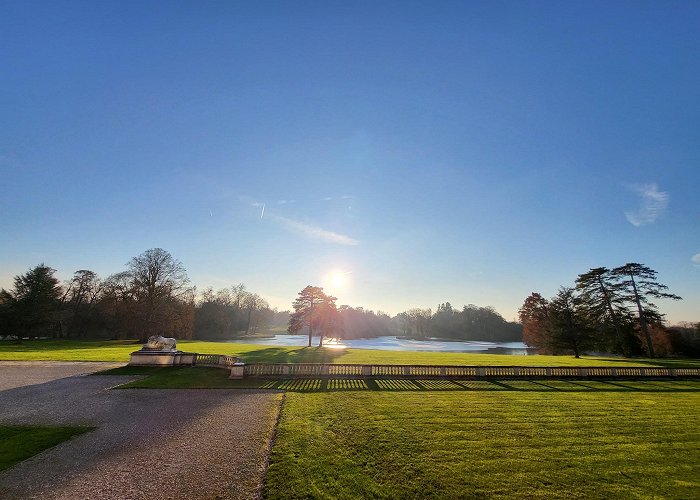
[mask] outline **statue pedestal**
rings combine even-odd
[[[192,365],[194,362],[194,353],[188,353],[176,350],[163,350],[143,349],[132,353],[131,355],[129,366],[163,366]]]

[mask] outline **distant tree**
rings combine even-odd
[[[322,347],[323,343],[324,337],[340,337],[343,333],[343,323],[335,302],[337,300],[335,297],[327,295],[325,300],[316,307],[315,314],[315,321],[317,329],[319,333],[319,347]]]
[[[308,327],[308,347],[311,347],[314,328],[318,328],[321,332],[331,330],[336,328],[336,317],[332,310],[336,312],[335,303],[336,298],[326,295],[321,287],[317,287],[309,285],[302,290],[293,304],[294,311],[289,319],[288,331],[291,335],[300,332],[304,327]],[[323,339],[323,334],[321,337],[321,344]]]
[[[338,309],[342,324],[342,330],[333,335],[345,338],[369,338],[390,335],[393,331],[393,323],[390,317],[380,311],[376,313],[370,310],[366,310],[361,307],[354,308],[347,305],[341,305]]]
[[[412,308],[405,312],[409,322],[409,327],[410,335],[419,338],[425,338],[431,335],[432,310],[430,309]]]
[[[0,336],[13,335],[17,334],[16,320],[17,320],[15,312],[13,307],[14,303],[14,299],[11,293],[4,289],[0,289]]]
[[[432,331],[435,336],[439,338],[459,338],[461,333],[463,332],[459,311],[456,311],[448,301],[443,304],[439,304],[436,311],[432,317]]]
[[[68,321],[69,331],[70,335],[76,334],[79,337],[85,337],[103,289],[103,283],[95,272],[88,270],[78,270],[74,274],[71,280],[68,281],[64,287],[65,291],[62,301],[66,307],[64,314]],[[61,322],[61,329],[63,329],[63,322]]]
[[[56,271],[43,263],[14,278],[14,289],[10,291],[0,290],[3,317],[0,317],[0,322],[6,323],[0,329],[20,337],[33,337],[47,335],[54,335],[59,315],[62,292],[58,279],[54,275]]]
[[[221,289],[215,292],[211,286],[200,293],[195,312],[194,331],[197,338],[221,339],[226,338],[233,338],[241,334],[254,334],[260,329],[273,324],[286,325],[289,317],[288,312],[279,313],[270,309],[269,305],[265,299],[254,293],[248,292],[242,283],[228,288]]]
[[[496,342],[518,341],[522,341],[522,328],[520,324],[508,322],[491,306],[481,307],[471,304],[464,306],[459,315],[459,321],[460,327],[455,338],[470,340],[484,340]]]
[[[246,334],[255,333],[260,323],[261,317],[260,313],[264,310],[269,309],[269,305],[266,300],[255,293],[251,293],[244,299],[244,303],[243,305],[247,311],[247,317]]]
[[[413,308],[396,315],[390,323],[384,329],[387,333],[393,331],[409,337],[420,338],[434,337],[448,339],[473,340],[485,340],[497,342],[518,341],[522,340],[522,328],[520,324],[506,321],[493,307],[480,307],[470,304],[463,307],[461,311],[454,308],[448,301],[438,305],[434,315],[431,309]]]
[[[130,273],[126,271],[123,271],[109,276],[104,282],[103,293],[100,307],[107,320],[108,329],[112,331],[115,337],[125,339],[140,336],[137,331],[139,327],[136,307],[138,305]]]
[[[621,351],[626,357],[630,357],[632,346],[632,336],[625,327],[630,314],[626,308],[624,300],[619,292],[619,288],[611,271],[605,267],[591,268],[587,273],[580,274],[576,281],[576,288],[581,301],[581,308],[590,323],[598,324],[598,329],[604,331],[607,325],[612,325],[615,333],[617,351]]]
[[[655,358],[654,345],[649,330],[649,320],[660,323],[662,318],[655,304],[651,302],[648,298],[666,298],[674,300],[682,300],[680,296],[666,292],[668,287],[657,282],[657,272],[646,266],[636,263],[628,263],[612,270],[612,274],[620,280],[617,287],[622,296],[623,300],[633,302],[637,308],[640,327],[645,341],[648,354],[651,358]]]
[[[192,299],[193,291],[183,265],[168,252],[160,248],[154,248],[146,251],[140,255],[131,259],[127,266],[134,294],[138,301],[138,309],[140,318],[139,338],[145,340],[151,335],[172,335],[177,333],[183,336],[191,335],[191,323],[183,328],[182,320],[188,315],[186,310],[179,308],[184,303],[189,303]]]
[[[673,341],[673,354],[681,354],[690,357],[700,357],[700,322],[695,323],[689,322],[684,322],[669,327],[668,330],[672,337]]]
[[[212,287],[208,287],[201,292],[199,298],[195,314],[194,325],[195,338],[221,338],[227,333],[227,323],[224,310],[217,300],[218,296],[214,291]]]
[[[576,297],[574,288],[561,287],[557,295],[549,301],[545,330],[546,336],[546,342],[552,351],[567,350],[573,351],[575,357],[579,358],[582,349],[588,347],[591,339],[590,329],[580,311],[580,299]]]
[[[394,317],[394,321],[398,324],[398,329],[402,334],[404,336],[409,336],[411,332],[411,321],[409,316],[407,312],[401,312]]]
[[[519,318],[523,328],[523,342],[528,345],[542,349],[546,349],[546,330],[549,319],[549,304],[547,300],[538,293],[532,292],[525,300],[522,307],[518,310]]]
[[[236,333],[240,331],[247,330],[247,323],[244,317],[244,310],[249,294],[243,282],[229,287],[229,295],[230,299],[228,303],[231,306],[228,310],[228,318],[230,322],[232,331]]]

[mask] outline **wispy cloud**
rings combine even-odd
[[[345,200],[350,200],[354,198],[353,196],[349,195],[344,195],[335,197],[331,196],[327,196],[320,199],[320,201],[324,201]]]
[[[698,253],[691,257],[691,260],[694,264],[699,265],[700,265],[700,253]]]
[[[265,203],[261,202],[255,202],[250,205],[253,207],[261,208],[260,218],[262,219],[265,213]]]
[[[270,218],[275,220],[282,224],[286,229],[300,233],[310,238],[341,245],[354,246],[358,245],[359,241],[349,236],[324,229],[320,227],[298,221],[281,216],[271,215]]]
[[[641,198],[639,208],[635,211],[625,212],[625,216],[630,223],[636,227],[653,223],[664,214],[668,205],[668,201],[669,197],[667,193],[659,190],[655,182],[650,184],[632,186],[632,188]]]

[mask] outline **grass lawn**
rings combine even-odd
[[[40,427],[18,426],[0,426],[0,471],[11,467],[15,464],[73,437],[93,429],[89,427]]]
[[[584,392],[512,390],[420,392],[370,391],[287,392],[264,489],[264,498],[618,498],[698,498],[700,491],[700,392],[643,392],[633,389],[620,392]]]
[[[363,363],[372,364],[433,364],[458,365],[586,366],[629,365],[674,366],[700,366],[700,360],[682,359],[661,360],[590,357],[576,359],[572,356],[548,356],[538,355],[528,356],[435,352],[391,351],[374,350],[283,347],[217,342],[191,341],[178,341],[178,349],[191,352],[223,354],[241,356],[247,363],[264,362],[276,362],[280,363],[303,362]],[[41,340],[37,341],[25,341],[20,344],[4,341],[0,342],[0,360],[50,360],[73,361],[104,361],[127,362],[131,352],[139,349],[140,345],[134,341],[85,341],[63,340]]]
[[[603,381],[571,380],[477,380],[229,380],[227,370],[184,367],[169,368],[125,367],[102,373],[144,374],[146,378],[121,387],[161,388],[255,388],[287,391],[264,488],[264,498],[607,498],[697,498],[700,489],[700,429],[696,424],[700,416],[700,380]]]

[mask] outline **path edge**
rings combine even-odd
[[[286,392],[283,392],[277,405],[277,414],[272,429],[265,453],[264,462],[261,468],[259,485],[255,493],[254,500],[260,500],[263,498],[263,494],[267,472],[268,469],[271,463],[271,455],[274,444],[276,440],[279,424],[281,418],[283,405],[286,398]]]

